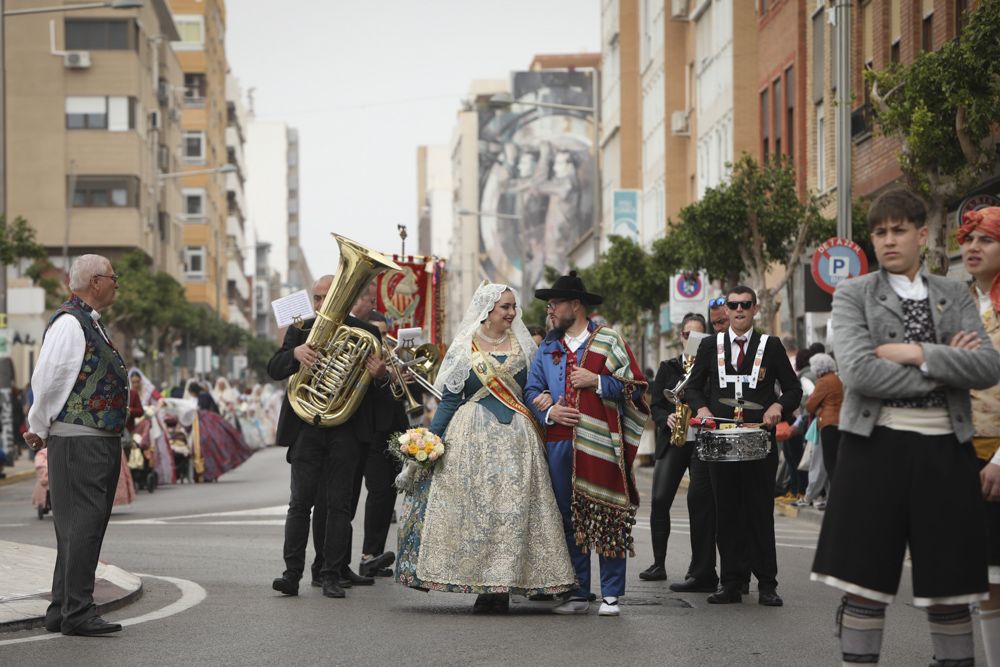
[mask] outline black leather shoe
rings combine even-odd
[[[61,631],[62,627],[62,623],[61,618],[58,618],[53,621],[45,620],[45,629],[49,632],[56,633]]]
[[[361,576],[370,577],[374,575],[378,570],[387,568],[395,562],[395,554],[390,551],[365,559],[360,562],[358,572]]]
[[[709,604],[725,604],[742,603],[742,596],[738,589],[733,589],[721,588],[706,599]]]
[[[705,593],[714,593],[718,587],[718,583],[699,581],[693,578],[688,578],[683,582],[674,583],[669,586],[671,591],[686,593],[692,592]]]
[[[298,596],[299,582],[282,576],[273,580],[272,585],[273,590],[277,591],[285,595],[292,596]]]
[[[89,619],[75,628],[63,631],[63,635],[92,636],[99,636],[111,633],[118,632],[122,630],[121,624],[115,623],[110,623],[98,616]]]
[[[783,600],[774,589],[766,590],[760,590],[758,594],[758,602],[760,605],[776,607],[783,606]]]
[[[654,564],[638,575],[641,580],[650,581],[661,581],[667,579],[667,575],[664,567],[659,565]]]
[[[323,583],[321,579],[313,578],[311,581],[311,586],[313,587],[322,588],[323,584]]]
[[[371,576],[376,577],[394,577],[395,574],[392,568],[382,568],[371,573]]]
[[[494,612],[499,613],[508,613],[509,611],[510,598],[509,594],[497,594],[494,598],[492,607]]]
[[[374,585],[374,578],[367,576],[362,576],[355,573],[347,567],[340,575],[339,585],[344,588],[348,588],[355,585],[362,586]]]
[[[494,602],[495,594],[478,594],[472,610],[476,614],[493,612],[494,607]]]
[[[346,593],[344,589],[339,583],[332,581],[328,581],[323,584],[322,592],[325,597],[332,598],[346,598]]]

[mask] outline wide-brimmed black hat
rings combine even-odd
[[[587,292],[582,279],[576,275],[576,271],[571,271],[569,275],[560,276],[550,289],[535,289],[535,298],[543,300],[548,300],[553,298],[578,299],[588,305],[600,305],[603,301],[603,296]]]

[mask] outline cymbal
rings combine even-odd
[[[721,398],[718,403],[731,407],[742,407],[743,409],[756,410],[762,410],[763,406],[755,402],[744,400],[738,400],[734,398]]]

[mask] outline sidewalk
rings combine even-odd
[[[7,476],[3,479],[0,479],[0,486],[34,478],[35,474],[33,461],[28,458],[28,453],[26,450],[23,455],[12,465],[8,464],[4,466],[3,473]]]
[[[0,633],[10,632],[44,626],[44,615],[51,599],[51,583],[56,554],[55,549],[4,541],[0,541]],[[94,598],[99,614],[122,607],[139,598],[143,591],[141,578],[115,566],[101,562],[97,568]]]

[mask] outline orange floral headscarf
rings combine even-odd
[[[957,240],[960,245],[964,244],[971,233],[977,230],[1000,241],[1000,207],[988,207],[968,212],[963,216],[962,224],[957,233]],[[994,312],[1000,312],[1000,272],[994,278],[990,291],[990,296]]]

